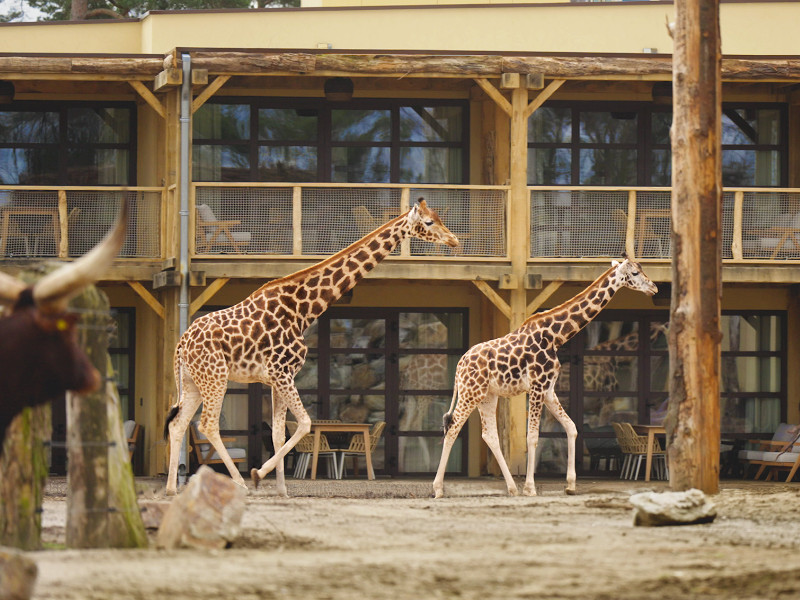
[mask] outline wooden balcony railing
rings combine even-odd
[[[0,259],[16,259],[52,257],[65,258],[80,256],[88,251],[105,236],[116,220],[123,195],[127,195],[130,203],[130,214],[127,238],[119,254],[120,258],[163,259],[163,231],[164,189],[156,187],[112,187],[0,186]]]
[[[412,239],[396,250],[393,256],[407,258],[419,257],[489,259],[504,259],[507,255],[507,216],[508,188],[503,186],[412,185],[390,184],[356,184],[194,183],[192,196],[194,225],[193,254],[202,258],[225,255],[268,255],[286,257],[326,256],[335,253],[362,237],[383,223],[407,211],[413,202],[422,197],[439,213],[445,223],[461,240],[462,246],[455,250]]]
[[[670,207],[671,190],[663,188],[592,187],[537,187],[529,187],[531,206],[531,259],[571,259],[621,256],[625,252],[640,259],[671,260]],[[800,261],[800,189],[750,188],[726,188],[723,192],[722,219],[722,257],[728,261]]]

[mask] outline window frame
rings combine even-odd
[[[652,116],[656,113],[672,113],[672,106],[645,102],[634,102],[549,101],[544,104],[543,108],[565,108],[571,110],[572,134],[570,142],[557,143],[551,142],[538,142],[528,139],[528,152],[534,149],[553,149],[564,148],[570,151],[570,182],[565,184],[553,184],[532,181],[530,172],[528,185],[581,186],[580,179],[580,150],[610,148],[608,149],[636,149],[636,186],[663,187],[651,183],[653,175],[651,158],[654,150],[664,150],[671,151],[670,143],[655,143],[652,130]],[[580,115],[585,112],[636,113],[638,122],[637,142],[634,144],[626,143],[602,144],[580,142]],[[779,155],[780,181],[774,186],[751,185],[742,187],[787,187],[789,179],[788,164],[788,108],[785,103],[763,102],[722,102],[722,110],[759,109],[779,111],[779,134],[780,138],[776,144],[726,144],[722,146],[723,154],[726,150],[777,151]],[[624,185],[621,183],[613,182],[606,185]]]
[[[99,150],[124,150],[128,152],[127,181],[111,185],[136,185],[137,161],[137,107],[134,102],[122,101],[93,101],[89,102],[77,101],[26,101],[17,101],[0,107],[0,112],[52,112],[58,114],[58,142],[5,142],[0,139],[0,149],[55,148],[57,155],[57,166],[55,170],[55,181],[27,181],[23,183],[9,183],[5,185],[77,185],[88,187],[110,185],[101,183],[91,184],[76,183],[69,180],[69,156],[75,149],[88,148]],[[129,138],[127,142],[105,142],[79,143],[71,142],[68,138],[69,121],[68,116],[70,110],[78,108],[124,108],[129,110],[128,128]]]
[[[259,148],[264,147],[317,146],[317,170],[315,182],[324,183],[333,181],[332,166],[332,151],[336,148],[363,147],[388,148],[390,153],[390,173],[388,183],[442,183],[438,182],[400,182],[400,155],[404,148],[451,148],[461,150],[461,180],[447,183],[454,184],[465,184],[469,182],[469,157],[470,141],[469,137],[470,109],[468,100],[452,99],[416,99],[412,98],[396,99],[359,99],[345,103],[329,102],[322,98],[257,98],[236,96],[210,99],[205,105],[240,104],[249,106],[249,140],[192,137],[193,152],[198,145],[213,146],[223,146],[240,145],[246,147],[250,163],[249,176],[242,181],[262,182],[258,167]],[[404,141],[400,139],[400,108],[418,106],[453,106],[462,109],[462,120],[459,142],[442,142]],[[265,108],[287,109],[318,111],[318,133],[315,141],[305,140],[259,140],[258,123],[259,110]],[[332,136],[332,114],[333,110],[389,110],[391,119],[390,139],[385,141],[333,141]],[[209,181],[197,178],[193,169],[192,181]]]

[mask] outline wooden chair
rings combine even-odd
[[[242,253],[242,247],[250,243],[252,236],[252,232],[231,231],[231,227],[241,225],[241,220],[218,220],[213,211],[207,204],[202,204],[197,207],[196,234],[196,252],[201,253],[209,253],[213,247],[228,246],[233,248],[236,253]]]
[[[344,464],[345,458],[349,456],[353,459],[353,464],[354,474],[358,476],[357,463],[357,458],[364,457],[366,453],[363,436],[359,434],[353,436],[347,449],[340,451],[339,468],[338,466],[339,478],[342,478],[346,472]],[[374,424],[370,432],[370,453],[372,454],[377,446],[386,424],[383,420]],[[374,468],[373,472],[369,474],[374,480]]]
[[[786,482],[791,481],[800,466],[800,425],[792,425],[781,422],[771,440],[757,440],[752,442],[759,448],[754,450],[740,450],[739,459],[759,467],[754,479],[758,479],[767,468],[769,468],[767,480],[777,478],[777,469],[790,469]]]
[[[198,421],[192,421],[190,425],[190,443],[195,452],[195,454],[198,465],[225,464],[220,457],[205,435],[198,431]],[[227,448],[229,455],[234,463],[246,463],[247,455],[246,449],[237,447]],[[223,444],[232,442],[237,439],[233,437],[221,437]]]
[[[141,426],[132,420],[126,420],[123,425],[124,433],[128,444],[129,454],[129,460],[132,460],[136,447],[141,428]]]
[[[294,448],[298,454],[298,458],[295,466],[294,477],[303,479],[306,477],[313,453],[313,448],[314,436],[309,433],[301,439]],[[326,436],[323,433],[320,437],[320,447],[318,453],[318,459],[323,459],[328,461],[328,476],[331,478],[340,479],[336,459],[336,454],[331,448]],[[298,425],[296,421],[287,421],[286,426],[292,436],[296,432]],[[339,422],[337,421],[327,421],[330,422]]]

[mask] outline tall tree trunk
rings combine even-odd
[[[673,75],[674,107],[672,131],[672,220],[673,226],[672,297],[669,338],[671,372],[670,403],[666,425],[672,490],[696,488],[711,494],[719,492],[719,416],[721,273],[720,231],[721,215],[721,101],[719,0],[677,0],[674,34]]]
[[[76,21],[81,20],[85,20],[87,15],[88,7],[88,0],[71,0],[70,9],[70,20]]]

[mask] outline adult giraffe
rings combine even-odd
[[[507,397],[527,392],[529,397],[527,444],[527,472],[523,494],[530,496],[536,495],[534,480],[535,452],[537,447],[542,404],[546,406],[566,430],[568,443],[567,494],[575,494],[575,451],[576,427],[559,402],[554,388],[561,368],[557,353],[558,349],[598,315],[620,288],[627,287],[653,296],[658,288],[644,273],[638,263],[625,258],[622,262],[613,261],[611,267],[575,297],[553,309],[532,315],[516,330],[502,337],[475,345],[466,352],[457,365],[453,399],[443,421],[445,435],[440,463],[433,484],[435,498],[443,497],[443,480],[449,454],[460,430],[470,413],[477,407],[481,418],[483,438],[493,453],[506,481],[509,494],[516,495],[517,489],[500,449],[496,420],[498,396]]]
[[[279,495],[286,495],[282,458],[310,431],[311,420],[304,408],[293,379],[304,364],[307,352],[303,337],[304,331],[335,301],[354,286],[404,239],[409,236],[454,247],[458,246],[458,240],[442,222],[437,213],[420,198],[417,204],[406,213],[384,224],[346,248],[315,265],[291,275],[265,284],[240,303],[196,319],[181,337],[175,350],[174,369],[180,397],[167,416],[165,430],[170,440],[170,459],[166,493],[173,496],[177,490],[177,472],[181,442],[192,417],[202,402],[203,406],[199,429],[207,437],[237,483],[246,486],[220,439],[219,418],[228,380],[244,383],[259,382],[272,387],[273,419],[272,432],[275,454],[258,469],[251,469],[251,477],[255,485],[275,468]],[[297,418],[298,428],[289,440],[285,442],[285,422],[287,408]]]

